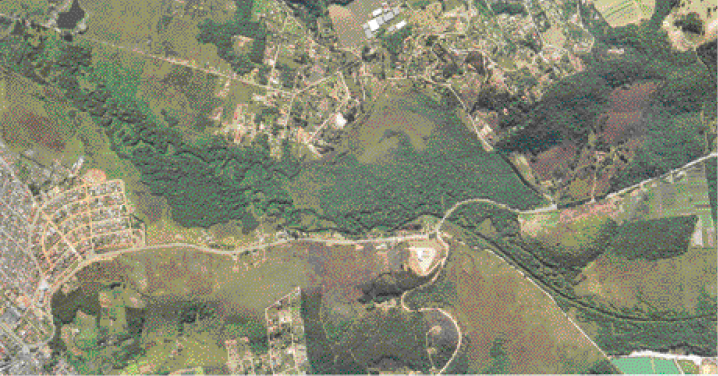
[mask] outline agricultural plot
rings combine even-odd
[[[651,5],[645,5],[638,1],[634,0],[601,0],[594,3],[597,9],[608,23],[613,27],[624,26],[628,24],[635,23],[642,19],[650,17],[652,12],[648,13],[651,9]]]
[[[531,244],[538,244],[534,252],[565,267],[580,267],[580,272],[573,277],[575,295],[582,299],[645,317],[696,316],[703,314],[706,308],[716,304],[716,239],[703,163],[686,170],[648,182],[644,187],[613,196],[594,204],[586,204],[580,207],[545,213],[519,216],[522,237]]]
[[[668,359],[650,358],[621,358],[612,360],[612,363],[617,366],[622,373],[629,374],[676,374],[680,373],[674,362]]]
[[[700,247],[714,247],[716,243],[715,224],[712,217],[708,183],[705,170],[707,163],[715,163],[713,158],[705,162],[686,169],[652,181],[640,188],[624,193],[619,201],[616,220],[630,221],[641,219],[654,219],[679,216],[696,215],[698,220],[691,244]]]

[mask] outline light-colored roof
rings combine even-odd
[[[379,29],[380,25],[380,23],[376,20],[378,19],[373,19],[369,21],[368,20],[369,29],[373,32]]]
[[[383,11],[383,9],[379,8],[375,9],[372,13],[372,16],[375,17],[379,16]]]
[[[404,20],[400,21],[400,22],[396,24],[396,29],[398,30],[402,28],[406,25],[406,21]]]
[[[365,29],[365,34],[368,39],[372,38],[372,34],[370,30],[369,29]]]
[[[337,113],[336,116],[335,121],[336,119],[336,124],[339,128],[343,128],[347,123],[347,121],[343,116],[341,113]]]

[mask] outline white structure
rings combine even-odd
[[[372,17],[376,17],[382,14],[383,10],[380,8],[375,9],[371,14],[372,14]]]
[[[396,30],[400,30],[401,29],[405,26],[406,26],[406,22],[407,21],[403,20],[401,21],[395,25]]]
[[[369,21],[368,22],[369,29],[372,33],[374,32],[379,29],[379,28],[381,24],[378,20],[379,19],[373,19]]]
[[[336,126],[341,129],[342,128],[347,124],[347,121],[340,112],[336,114],[335,122]]]
[[[421,275],[425,275],[429,271],[431,266],[434,261],[437,254],[436,250],[433,248],[424,248],[412,247],[410,249],[415,256],[419,269]]]

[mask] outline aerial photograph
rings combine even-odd
[[[715,0],[1,0],[0,5],[0,375],[13,375],[558,374],[718,374],[718,7]]]

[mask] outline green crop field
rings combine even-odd
[[[644,18],[648,18],[652,15],[655,2],[647,1],[644,3],[634,0],[599,0],[594,3],[596,7],[610,25],[615,27],[637,22]]]
[[[628,374],[677,374],[680,372],[672,360],[655,358],[620,358],[612,360],[612,363],[618,367],[621,372]]]

